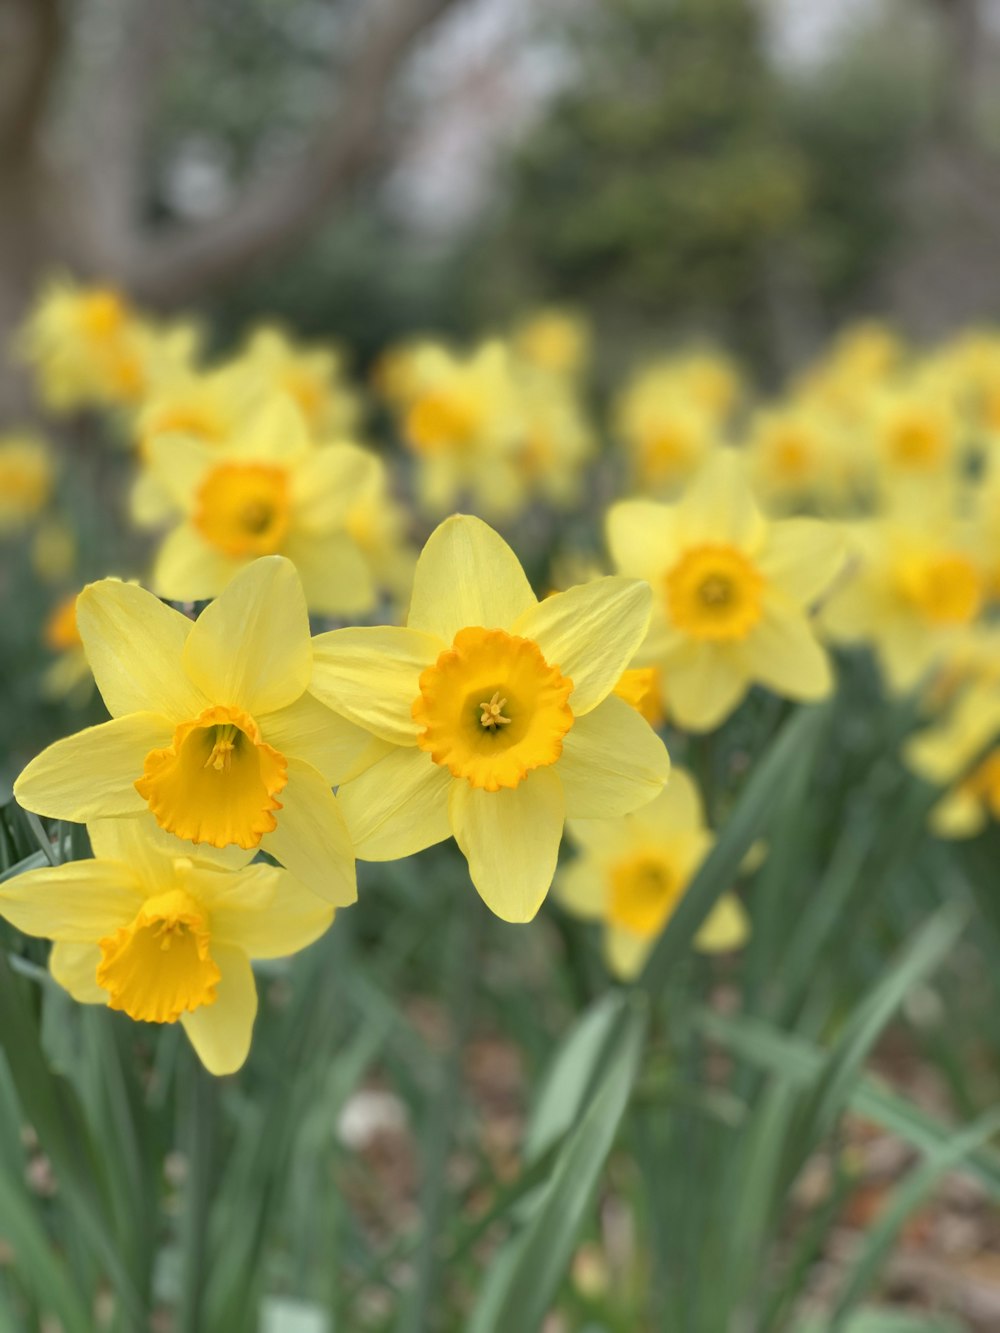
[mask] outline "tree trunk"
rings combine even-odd
[[[0,173],[0,350],[0,432],[39,415],[33,404],[28,373],[19,363],[16,345],[16,336],[43,277],[57,263],[68,259],[63,242],[66,231],[55,225],[51,203],[51,183],[36,162],[19,161]]]

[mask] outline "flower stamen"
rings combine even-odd
[[[503,716],[503,710],[508,700],[499,698],[499,691],[495,691],[491,700],[486,702],[482,702],[478,705],[482,710],[480,721],[483,727],[495,731],[498,726],[509,725],[513,719]]]

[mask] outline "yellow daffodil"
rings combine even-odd
[[[429,343],[411,347],[404,362],[405,374],[397,370],[396,394],[403,442],[417,459],[417,493],[422,508],[431,513],[447,512],[464,494],[472,495],[477,509],[492,515],[506,515],[518,506],[522,491],[512,453],[523,428],[508,349],[495,339],[485,343],[466,356],[457,356],[439,344]]]
[[[607,578],[537,601],[513,552],[491,528],[472,517],[455,516],[438,526],[418,560],[407,626],[335,630],[316,639],[313,691],[345,716],[391,745],[391,752],[340,789],[338,796],[361,858],[380,861],[410,854],[455,835],[477,890],[491,909],[507,921],[528,921],[535,915],[551,883],[565,818],[624,814],[654,798],[668,778],[666,749],[642,717],[612,692],[646,631],[650,590],[635,579]]]
[[[916,506],[856,525],[850,535],[854,556],[851,577],[836,591],[822,612],[822,625],[835,642],[871,644],[888,685],[897,693],[914,688],[933,667],[942,664],[981,614],[986,591],[985,572],[968,530],[947,516],[935,504],[925,508]]]
[[[42,815],[81,822],[110,817],[138,819],[175,835],[182,856],[184,843],[269,852],[319,895],[338,906],[356,898],[352,847],[339,805],[330,788],[388,747],[374,745],[367,733],[332,713],[310,692],[313,658],[305,599],[293,566],[278,556],[252,563],[194,623],[135,585],[108,580],[87,586],[77,601],[77,623],[91,669],[112,720],[54,743],[29,764],[14,786],[20,804]]]
[[[992,671],[965,688],[940,719],[910,738],[904,750],[906,761],[912,770],[935,785],[949,789],[931,811],[930,822],[933,831],[941,837],[967,837],[979,832],[990,819],[1000,819],[1000,715],[1000,690],[995,657]],[[997,644],[995,632],[990,641],[995,652]]]
[[[847,479],[841,476],[838,457],[840,440],[833,424],[828,417],[814,409],[789,405],[759,412],[752,421],[746,447],[751,478],[758,494],[771,507],[787,510],[806,503],[821,503],[841,489],[840,482]]]
[[[537,311],[523,320],[513,331],[512,344],[516,354],[535,368],[549,375],[559,377],[572,377],[582,372],[590,355],[591,334],[588,322],[579,315],[554,308],[545,308]]]
[[[683,896],[690,881],[713,844],[714,836],[706,826],[699,789],[688,773],[674,767],[668,786],[644,808],[619,820],[574,820],[568,824],[568,835],[581,854],[557,874],[553,892],[569,912],[604,924],[604,950],[610,969],[625,981],[636,976]],[[734,894],[723,894],[695,937],[694,947],[701,952],[725,952],[741,947],[750,932],[745,909]]]
[[[509,498],[510,509],[517,509],[538,495],[556,506],[567,507],[579,502],[585,466],[594,453],[594,439],[577,396],[569,384],[535,373],[523,373],[516,378],[520,422],[518,431],[511,444],[511,461],[514,477]]]
[[[671,495],[681,488],[702,466],[719,439],[718,416],[679,388],[672,362],[657,363],[634,376],[620,396],[614,410],[614,426],[625,447],[631,478],[637,489],[650,494]]]
[[[310,609],[320,614],[341,615],[365,612],[374,605],[378,593],[372,565],[351,529],[352,513],[360,526],[375,496],[388,500],[385,468],[376,455],[352,443],[314,445],[301,414],[287,396],[274,396],[257,411],[234,445],[217,448],[183,435],[161,436],[151,445],[150,471],[184,518],[166,537],[155,561],[152,583],[158,594],[178,602],[217,596],[238,570],[257,557],[281,553],[291,559],[300,573]],[[137,518],[149,517],[140,505],[135,511]]]
[[[888,485],[894,487],[911,480],[919,484],[951,473],[957,468],[963,439],[959,415],[946,387],[925,377],[884,392],[873,403],[871,426],[877,463]]]
[[[46,671],[42,681],[42,693],[49,698],[67,698],[76,703],[85,703],[92,693],[93,679],[77,625],[76,611],[77,593],[72,593],[61,601],[53,610],[44,627],[44,644],[57,658]]]
[[[240,359],[242,368],[258,378],[265,389],[290,396],[302,414],[314,439],[321,440],[343,437],[355,430],[360,414],[360,402],[357,392],[347,383],[342,355],[332,346],[304,346],[296,343],[279,328],[264,325],[252,334]]]
[[[44,401],[52,411],[63,412],[96,405],[111,406],[138,404],[148,388],[154,367],[165,360],[183,365],[189,361],[198,339],[192,326],[183,324],[160,330],[138,316],[124,296],[110,287],[80,287],[65,280],[51,284],[34,308],[20,337],[21,354],[35,369]]]
[[[717,726],[737,707],[753,683],[760,684],[783,696],[806,701],[823,698],[833,686],[828,656],[815,638],[808,609],[829,589],[843,562],[842,542],[834,527],[818,520],[796,519],[768,522],[755,504],[740,457],[724,450],[713,458],[675,505],[628,500],[612,506],[607,519],[608,542],[617,570],[649,581],[655,592],[650,632],[634,664],[658,666],[674,720],[683,728],[704,732]]]
[[[52,492],[55,475],[55,465],[50,451],[44,440],[32,435],[19,433],[0,436],[0,538],[20,532],[40,513],[47,503]]]
[[[136,820],[98,820],[87,825],[95,858],[30,871],[0,884],[0,914],[26,934],[54,940],[49,966],[55,980],[79,1002],[106,1005],[140,1022],[181,1023],[204,1066],[216,1076],[236,1072],[247,1058],[258,1003],[251,960],[289,956],[315,941],[331,924],[334,911],[285,871],[265,864],[248,865],[255,852],[249,850],[229,869],[152,834]]]

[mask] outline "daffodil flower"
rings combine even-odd
[[[44,508],[52,492],[55,478],[55,464],[50,450],[43,440],[32,435],[12,434],[0,436],[0,539],[21,532]]]
[[[534,917],[551,883],[565,818],[625,813],[654,798],[668,777],[669,762],[664,745],[637,712],[612,692],[644,635],[649,616],[650,589],[635,579],[607,578],[537,601],[514,553],[492,529],[473,517],[454,516],[435,529],[418,560],[407,627],[343,629],[316,638],[313,689],[321,699],[392,746],[391,752],[341,788],[338,796],[361,858],[382,860],[405,856],[454,835],[467,860],[474,884],[489,907],[504,920],[522,922]]]
[[[26,934],[54,940],[49,962],[53,978],[79,1002],[107,1005],[138,1021],[181,1024],[207,1070],[221,1076],[238,1070],[248,1055],[258,999],[250,960],[288,956],[306,947],[327,929],[335,912],[285,871],[265,864],[248,865],[255,851],[244,851],[238,868],[225,868],[198,855],[178,855],[185,850],[137,820],[98,820],[87,825],[95,858],[27,872],[0,885],[0,914]]]
[[[330,788],[380,752],[367,733],[332,713],[309,691],[313,659],[305,601],[296,572],[287,560],[271,556],[248,566],[194,623],[135,585],[108,580],[87,586],[77,601],[77,624],[94,676],[112,720],[54,743],[28,765],[15,784],[15,796],[25,808],[47,816],[83,822],[112,816],[154,823],[184,844],[250,851],[260,848],[274,856],[319,896],[340,907],[356,898],[353,851],[340,808]]]
[[[991,819],[1000,819],[1000,694],[995,680],[974,682],[963,690],[941,718],[909,738],[904,748],[904,756],[909,767],[925,780],[948,789],[931,810],[929,820],[932,831],[939,836],[949,838],[969,837],[979,833]]]
[[[904,510],[855,525],[849,534],[856,560],[852,578],[836,591],[822,611],[822,627],[836,643],[870,642],[889,688],[897,693],[911,689],[967,637],[985,606],[988,576],[972,532],[942,513],[939,504],[929,500],[921,506],[913,503]]]
[[[768,523],[755,503],[740,459],[729,451],[719,451],[674,506],[645,501],[623,501],[610,508],[607,521],[608,540],[615,566],[623,573],[648,579],[656,593],[649,635],[634,664],[659,666],[672,717],[681,727],[702,732],[716,727],[735,709],[754,682],[793,699],[808,701],[824,697],[832,687],[831,665],[810,624],[808,609],[830,586],[843,565],[842,541],[833,526],[815,519],[790,519]]]
[[[609,967],[616,976],[628,981],[637,975],[685,892],[690,881],[714,842],[714,836],[706,826],[700,793],[688,772],[674,767],[668,787],[642,809],[619,820],[573,820],[568,826],[569,839],[579,847],[580,855],[558,873],[553,890],[555,897],[571,914],[604,923],[604,949]],[[742,946],[750,931],[744,907],[734,894],[723,894],[695,937],[694,947],[701,952],[726,952]]]
[[[189,436],[161,434],[150,443],[150,473],[159,491],[168,493],[182,520],[166,537],[155,560],[152,583],[156,591],[170,600],[187,601],[217,596],[240,568],[259,556],[282,553],[296,564],[311,611],[342,616],[368,611],[376,601],[377,589],[368,553],[351,531],[355,505],[363,525],[375,489],[388,499],[384,466],[373,453],[349,442],[314,445],[302,416],[289,397],[272,395],[231,445],[215,446]],[[135,493],[136,517],[142,519],[149,488]]]

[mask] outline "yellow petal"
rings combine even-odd
[[[97,967],[101,959],[101,952],[97,943],[80,943],[64,941],[58,941],[53,944],[49,958],[49,970],[56,982],[66,990],[78,1003],[107,1004],[108,998],[107,992],[97,984],[96,977]]]
[[[931,831],[938,837],[950,839],[971,837],[980,832],[988,822],[984,805],[972,794],[958,787],[945,795],[931,810],[929,820]]]
[[[185,647],[184,660],[187,673],[211,701],[245,709],[253,715],[269,713],[289,704],[306,692],[312,668],[308,613],[300,581],[291,563],[279,555],[257,559],[240,572],[211,605],[204,610],[192,630]]]
[[[182,653],[193,623],[141,587],[107,578],[84,589],[76,602],[77,624],[97,686],[113,718],[133,712],[157,712],[177,722],[198,714],[207,704],[182,670]]]
[[[177,506],[163,480],[148,468],[137,476],[130,491],[129,504],[130,514],[137,526],[155,528],[165,525],[174,517],[177,511]]]
[[[819,700],[829,694],[833,685],[833,676],[828,655],[816,638],[806,617],[800,612],[776,611],[769,606],[742,646],[746,664],[754,680],[781,695],[803,701]]]
[[[189,877],[192,886],[208,891],[196,895],[210,908],[212,941],[240,948],[249,958],[278,958],[292,955],[315,941],[327,930],[334,918],[334,908],[303,886],[288,872],[266,865],[253,865],[233,876],[224,872],[199,871]],[[223,894],[216,881],[240,881]]]
[[[623,981],[631,981],[640,973],[656,941],[656,936],[643,936],[618,927],[609,927],[604,934],[604,954],[609,969],[615,977]]]
[[[452,835],[448,815],[448,793],[452,778],[447,768],[435,764],[427,753],[414,747],[397,749],[339,789],[338,798],[360,859],[375,861],[391,860],[410,855],[442,841]]]
[[[429,537],[416,565],[408,626],[434,634],[449,646],[458,630],[470,626],[509,629],[515,620],[537,602],[516,555],[502,538],[484,522],[469,515],[455,515],[441,523]]]
[[[613,504],[606,515],[606,534],[609,550],[616,569],[621,573],[657,584],[676,561],[679,553],[674,516],[675,506],[640,500],[627,500]]]
[[[156,435],[149,444],[149,474],[154,478],[175,508],[185,512],[192,508],[195,496],[206,471],[218,460],[216,450],[200,441],[180,433],[168,432]]]
[[[249,1052],[253,1026],[257,1010],[257,996],[255,983],[249,960],[241,950],[220,945],[212,947],[212,956],[221,973],[214,1002],[182,1015],[180,1020],[190,1041],[205,1068],[215,1076],[235,1073],[244,1063]]]
[[[844,566],[846,551],[843,535],[833,524],[806,518],[793,518],[772,524],[764,547],[757,557],[757,567],[765,578],[784,593],[799,607],[808,607],[831,587]]]
[[[101,818],[87,822],[87,829],[94,855],[97,859],[121,861],[128,865],[148,891],[161,891],[164,879],[173,877],[175,863],[179,858],[190,859],[231,870],[238,870],[252,861],[258,850],[254,847],[245,849],[234,844],[223,848],[216,848],[207,843],[200,843],[197,847],[160,827],[152,813],[146,809],[142,814],[123,818]]]
[[[749,684],[746,667],[731,646],[708,643],[689,643],[664,665],[665,691],[670,702],[671,714],[682,729],[701,732],[711,730],[721,724],[738,705],[746,694]]]
[[[310,610],[318,614],[333,616],[360,615],[372,609],[377,599],[376,588],[369,563],[355,541],[347,533],[308,534],[294,531],[285,543],[284,553],[294,564],[300,576]]]
[[[765,536],[766,524],[755,502],[742,457],[734,449],[722,448],[710,455],[709,460],[697,474],[676,508],[676,521],[679,546],[705,543],[728,543],[748,552],[756,551]]]
[[[282,793],[282,808],[278,815],[276,830],[264,835],[261,843],[262,849],[274,856],[311,891],[335,906],[345,906],[356,901],[357,895],[353,846],[340,804],[323,777],[314,768],[300,760],[289,758],[288,763],[288,782]]]
[[[629,826],[642,836],[652,836],[662,841],[705,828],[705,819],[701,796],[698,786],[689,772],[675,765],[671,769],[669,781],[657,797],[637,811],[629,819]]]
[[[192,523],[186,522],[178,526],[164,539],[155,559],[151,583],[158,595],[173,601],[197,601],[218,596],[244,566],[246,561],[225,554],[208,544]]]
[[[339,785],[371,765],[392,748],[388,742],[381,741],[366,730],[330,709],[311,693],[307,692],[288,706],[258,719],[264,739],[285,756],[302,759],[322,774],[330,785]]]
[[[147,806],[133,784],[142,775],[145,756],[152,750],[169,745],[175,728],[165,716],[145,712],[131,714],[87,729],[50,745],[27,766],[14,785],[14,796],[23,807],[45,816],[78,822],[145,812]]]
[[[750,922],[743,904],[735,894],[728,893],[721,896],[693,938],[694,948],[701,953],[713,953],[730,952],[744,946],[750,934]]]
[[[575,722],[563,742],[563,753],[555,768],[563,785],[567,817],[589,819],[610,818],[626,814],[656,797],[669,777],[670,763],[666,747],[649,725],[637,712],[617,696],[610,696],[591,713]]]
[[[412,716],[412,705],[420,694],[419,678],[422,671],[433,664],[446,645],[434,636],[407,628],[381,626],[341,629],[317,636],[313,641],[314,671],[310,689],[321,701],[363,728],[398,745],[415,745],[419,729]]]
[[[529,774],[516,788],[490,792],[456,780],[452,785],[448,807],[454,836],[468,863],[472,882],[488,907],[502,920],[518,923],[532,921],[547,893],[555,872],[564,819],[564,801],[560,782],[554,770],[542,767]]]
[[[328,533],[344,526],[351,507],[376,481],[381,468],[379,459],[369,451],[349,442],[344,442],[311,449],[295,472],[292,481],[292,498],[295,511],[295,527],[313,534]]]
[[[552,889],[554,898],[569,912],[583,919],[592,920],[602,919],[606,910],[608,898],[608,887],[602,871],[588,856],[578,857],[569,864],[559,868]]]
[[[23,933],[38,937],[82,943],[94,942],[132,920],[144,896],[131,869],[123,863],[87,860],[25,872],[0,884],[0,913]]]
[[[547,662],[573,681],[574,689],[569,702],[575,717],[585,715],[612,691],[644,639],[650,620],[652,601],[650,585],[625,577],[607,577],[560,592],[531,607],[514,622],[513,632],[536,642]]]

